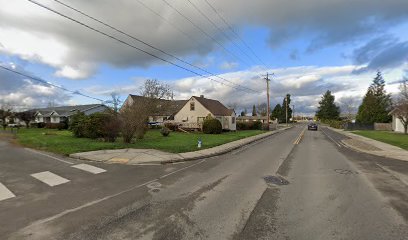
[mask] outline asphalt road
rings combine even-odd
[[[10,197],[0,201],[0,239],[306,239],[408,239],[408,186],[405,180],[408,173],[408,162],[382,158],[355,152],[341,144],[343,136],[324,128],[312,132],[305,130],[305,125],[298,126],[222,156],[178,164],[142,166],[109,165],[86,162],[55,156],[49,156],[0,142],[0,198]],[[37,179],[36,174],[45,172],[46,178]]]

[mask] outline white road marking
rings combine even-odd
[[[39,152],[28,148],[25,148],[25,150],[41,155],[45,156],[49,158],[51,158],[58,161],[68,164],[74,164],[74,163],[58,158],[50,155]]]
[[[87,203],[77,207],[66,210],[60,213],[50,217],[40,220],[35,223],[34,223],[30,225],[37,224],[41,224],[49,222],[55,220],[64,216],[71,213],[76,212],[87,207],[89,207],[99,203],[118,196],[129,192],[147,185],[151,183],[167,177],[176,173],[183,170],[196,166],[205,162],[206,161],[205,159],[201,161],[183,168],[157,178],[151,180],[146,182],[139,185],[134,186],[122,191],[115,194],[104,197]]]
[[[15,197],[15,195],[6,187],[1,183],[0,184],[0,201]]]
[[[77,164],[79,165],[75,165],[71,166],[71,167],[79,169],[85,171],[95,174],[97,174],[101,173],[106,172],[106,170],[101,168],[96,167],[91,165],[85,164]]]
[[[50,186],[55,186],[69,182],[71,180],[66,179],[55,174],[51,172],[47,171],[43,172],[37,173],[34,174],[31,174],[31,176],[46,184]]]

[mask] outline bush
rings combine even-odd
[[[30,127],[33,128],[44,128],[45,127],[45,123],[41,122],[37,122],[39,123],[30,123]]]
[[[247,122],[237,122],[236,127],[237,125],[237,130],[261,130],[263,129],[263,125],[261,121],[255,121],[257,122],[251,121]]]
[[[178,127],[178,125],[174,123],[169,122],[165,122],[167,123],[164,123],[164,127],[165,127],[172,131],[177,131]]]
[[[222,131],[222,125],[220,121],[216,119],[212,118],[214,119],[208,119],[204,120],[203,125],[203,132],[207,134],[220,134]]]
[[[165,137],[169,136],[170,132],[170,129],[166,128],[168,127],[163,127],[160,131],[160,133],[163,134],[161,135]]]
[[[86,135],[86,122],[88,118],[84,113],[79,112],[71,116],[71,118],[69,122],[69,130],[71,130],[75,137],[80,137],[78,138],[85,137]]]
[[[50,129],[56,129],[60,130],[64,128],[64,124],[62,123],[45,123],[45,128]]]
[[[322,123],[328,124],[331,127],[339,129],[343,129],[346,122],[345,122],[338,120],[322,120]]]

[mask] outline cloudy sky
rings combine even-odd
[[[334,93],[339,104],[352,103],[357,106],[378,69],[382,71],[390,94],[397,91],[399,82],[408,72],[408,0],[291,0],[254,0],[250,1],[218,0],[67,0],[35,0],[47,9],[26,0],[0,0],[0,65],[44,80],[56,86],[52,86],[0,69],[0,104],[8,104],[20,108],[40,107],[50,104],[75,104],[94,103],[98,101],[59,89],[57,86],[108,101],[112,93],[119,94],[123,101],[129,93],[137,94],[144,79],[157,79],[171,85],[177,99],[185,99],[193,95],[202,95],[220,100],[227,105],[239,110],[266,102],[265,82],[262,78],[267,72],[275,74],[271,79],[271,104],[281,102],[284,94],[291,93],[297,113],[313,114],[322,93],[329,89]],[[85,13],[120,30],[120,32],[76,12],[67,5]],[[63,16],[49,10],[53,9]],[[79,23],[88,25],[92,30]]]

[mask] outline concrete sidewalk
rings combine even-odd
[[[116,163],[132,165],[151,163],[161,164],[185,161],[194,160],[223,154],[248,144],[267,137],[290,128],[292,127],[286,127],[281,129],[280,129],[257,135],[231,142],[215,147],[192,152],[180,153],[170,153],[152,149],[134,149],[130,148],[126,149],[104,150],[70,154],[69,156],[73,158],[85,160],[109,163]]]
[[[344,135],[350,138],[342,140],[343,143],[349,147],[358,151],[384,157],[397,159],[401,160],[408,161],[408,151],[398,147],[382,142],[372,139],[358,135],[354,134],[350,132],[329,127],[332,130]]]

